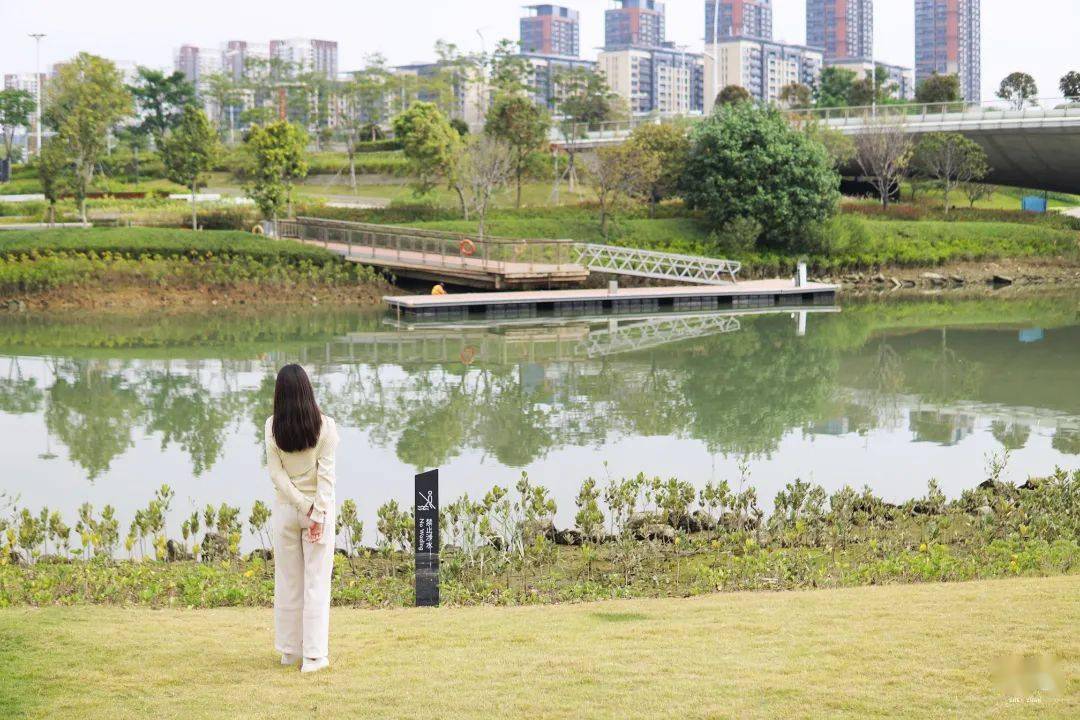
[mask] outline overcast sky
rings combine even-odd
[[[0,0],[0,27],[4,28],[0,51],[0,72],[33,72],[35,43],[26,34],[41,31],[49,36],[42,42],[42,66],[70,57],[81,49],[117,60],[170,68],[174,49],[185,42],[215,47],[228,38],[264,42],[272,37],[316,37],[339,41],[340,70],[357,69],[369,53],[382,52],[394,65],[432,58],[433,42],[441,38],[470,50],[493,47],[499,38],[516,38],[523,1],[507,0],[261,0],[254,2],[231,0],[186,0],[174,3],[119,0]],[[1080,69],[1080,49],[1075,36],[1080,23],[1080,0],[982,0],[983,99],[990,99],[1000,79],[1016,69],[1034,74],[1043,97],[1058,97],[1058,80],[1067,69]],[[913,0],[876,0],[876,53],[883,61],[913,66]],[[667,0],[668,39],[697,49],[703,44],[704,0]],[[582,11],[582,54],[592,58],[603,41],[603,10],[610,5],[606,0],[565,0],[561,3]],[[774,0],[775,37],[790,42],[805,42],[805,0]]]

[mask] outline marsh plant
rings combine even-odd
[[[532,603],[618,597],[681,595],[721,590],[823,587],[1077,572],[1080,568],[1080,471],[1030,479],[1018,486],[1005,481],[1008,456],[992,456],[987,463],[987,480],[950,500],[933,479],[922,494],[896,505],[865,489],[842,487],[829,494],[820,486],[797,478],[776,493],[769,512],[762,511],[745,465],[736,480],[712,480],[697,491],[684,481],[639,475],[583,480],[574,503],[575,528],[555,528],[556,505],[549,492],[523,473],[513,487],[495,486],[477,500],[464,495],[442,507],[443,595],[449,603]],[[88,504],[81,506],[73,529],[56,509],[31,510],[8,500],[0,517],[0,605],[87,602],[183,603],[192,606],[270,603],[273,584],[269,551],[240,557],[240,509],[223,504],[191,513],[180,525],[183,542],[166,540],[173,492],[165,486],[134,516],[123,560],[116,551],[119,523],[111,506],[98,513]],[[356,501],[345,499],[337,516],[338,559],[333,598],[338,604],[398,605],[411,603],[412,512],[393,499],[376,508],[375,549],[364,547],[364,527]],[[257,500],[247,517],[248,529],[267,551],[269,508]]]

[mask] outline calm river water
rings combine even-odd
[[[897,502],[921,494],[932,477],[952,496],[984,479],[987,456],[1009,450],[1008,480],[1080,466],[1080,293],[1029,299],[940,300],[847,304],[838,312],[638,317],[446,327],[393,325],[386,315],[311,309],[281,315],[123,318],[90,317],[58,322],[15,317],[0,320],[0,441],[6,467],[0,489],[27,507],[60,509],[72,523],[79,503],[114,504],[124,527],[163,482],[176,491],[169,533],[176,536],[180,517],[209,502],[240,505],[245,518],[254,498],[271,499],[260,442],[277,366],[288,361],[302,361],[316,381],[324,409],[342,428],[337,499],[356,498],[368,528],[374,528],[375,507],[393,497],[411,506],[411,476],[419,469],[442,467],[444,501],[514,482],[523,470],[554,493],[563,525],[574,516],[573,500],[582,479],[637,474],[676,476],[701,486],[710,479],[737,482],[743,460],[765,506],[781,486],[798,477],[826,487],[867,486]]]

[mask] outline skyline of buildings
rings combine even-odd
[[[703,53],[666,39],[666,4],[657,0],[613,0],[604,13],[606,43],[593,60],[581,57],[581,13],[565,6],[545,3],[522,6],[525,14],[519,18],[519,55],[530,64],[530,93],[535,101],[554,111],[558,105],[558,72],[578,68],[600,71],[633,113],[693,114],[711,111],[717,91],[730,84],[744,87],[755,99],[777,103],[784,85],[799,83],[815,88],[825,67],[838,66],[867,76],[875,65],[884,69],[899,98],[913,99],[916,85],[934,72],[959,74],[964,99],[979,100],[980,64],[980,0],[915,0],[917,69],[874,61],[873,37],[874,7],[872,0],[806,0],[806,46],[773,40],[773,0],[703,0],[703,37],[718,41],[705,44]],[[207,78],[219,73],[241,81],[251,59],[279,59],[332,80],[349,77],[338,69],[338,41],[294,37],[259,43],[233,39],[214,47],[185,44],[175,50],[173,66],[188,78],[208,103]],[[453,113],[473,126],[481,122],[490,99],[485,80],[455,80]],[[391,73],[428,77],[439,71],[436,61],[390,67]],[[5,86],[15,86],[17,73],[4,76]],[[124,63],[126,76],[134,73],[135,63]],[[254,99],[245,97],[242,105],[249,105]]]

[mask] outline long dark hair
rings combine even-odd
[[[317,444],[321,428],[321,412],[315,399],[313,389],[307,374],[301,366],[296,364],[290,364],[283,367],[278,373],[275,387],[272,428],[273,436],[278,447],[282,450],[288,452],[302,451],[313,447]]]

